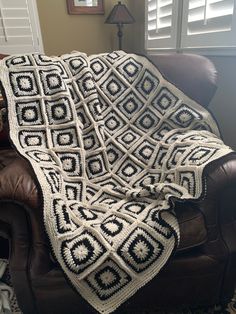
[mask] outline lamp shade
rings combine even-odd
[[[135,22],[135,21],[131,14],[128,10],[126,6],[119,1],[113,8],[106,20],[105,23],[110,24],[131,24]]]

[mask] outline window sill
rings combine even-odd
[[[226,47],[224,48],[186,48],[182,49],[164,48],[151,48],[153,49],[147,48],[146,51],[149,56],[150,55],[154,55],[170,53],[189,53],[202,55],[209,56],[236,56],[236,47]]]

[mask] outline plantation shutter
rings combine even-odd
[[[181,48],[213,48],[236,47],[236,25],[235,2],[234,0],[184,0],[183,3],[182,29],[181,36]]]
[[[11,54],[24,53],[39,52],[43,52],[43,48],[38,17],[36,4],[35,0],[0,0],[0,53]]]
[[[146,0],[146,33],[145,35],[146,49],[169,48],[175,48],[177,39],[177,27],[178,15],[177,0]]]

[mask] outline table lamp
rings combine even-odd
[[[107,18],[105,22],[105,23],[110,24],[117,24],[118,30],[117,34],[118,38],[119,46],[119,50],[123,49],[122,48],[122,39],[123,33],[122,29],[124,24],[131,24],[135,22],[134,18],[133,17],[125,5],[120,2],[122,1],[118,1],[118,4],[115,5],[110,13]]]

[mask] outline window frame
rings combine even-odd
[[[147,8],[148,4],[148,0],[145,0],[145,49],[147,54],[154,55],[163,53],[167,52],[170,53],[181,52],[192,53],[196,53],[205,55],[218,56],[220,55],[225,56],[236,56],[236,3],[234,3],[234,11],[232,17],[232,29],[231,31],[234,42],[231,46],[229,45],[209,47],[200,46],[196,47],[184,46],[185,42],[183,40],[184,36],[186,40],[186,36],[187,35],[183,36],[183,31],[186,34],[188,24],[186,23],[188,14],[188,5],[189,1],[183,0],[171,0],[176,3],[177,1],[178,5],[172,6],[175,8],[175,12],[173,9],[172,15],[174,15],[177,20],[176,34],[176,38],[175,47],[167,47],[162,44],[160,40],[157,39],[155,43],[154,40],[151,46],[150,41],[148,37],[148,12]],[[204,37],[209,39],[212,35],[212,33],[205,33]],[[193,42],[196,39],[192,38]],[[219,35],[215,37],[220,37]]]
[[[44,53],[43,40],[42,42],[41,30],[39,20],[37,5],[36,0],[25,0],[26,8],[20,5],[16,6],[9,6],[5,5],[6,1],[0,1],[0,15],[1,20],[0,24],[4,34],[5,38],[5,43],[1,41],[1,45],[0,52],[3,54],[12,54],[33,53]],[[21,10],[25,8],[27,11],[27,15],[23,18],[28,19],[29,27],[31,33],[30,33],[32,44],[24,43],[20,44],[19,42],[22,35],[13,35],[17,40],[14,45],[14,38],[11,43],[8,43],[6,30],[7,26],[5,24],[6,19],[12,19],[14,22],[14,18],[5,17],[5,22],[4,19],[4,10],[12,10],[10,9],[17,10],[17,9]],[[13,26],[13,29],[18,27],[17,26]],[[12,28],[8,26],[9,29]]]

